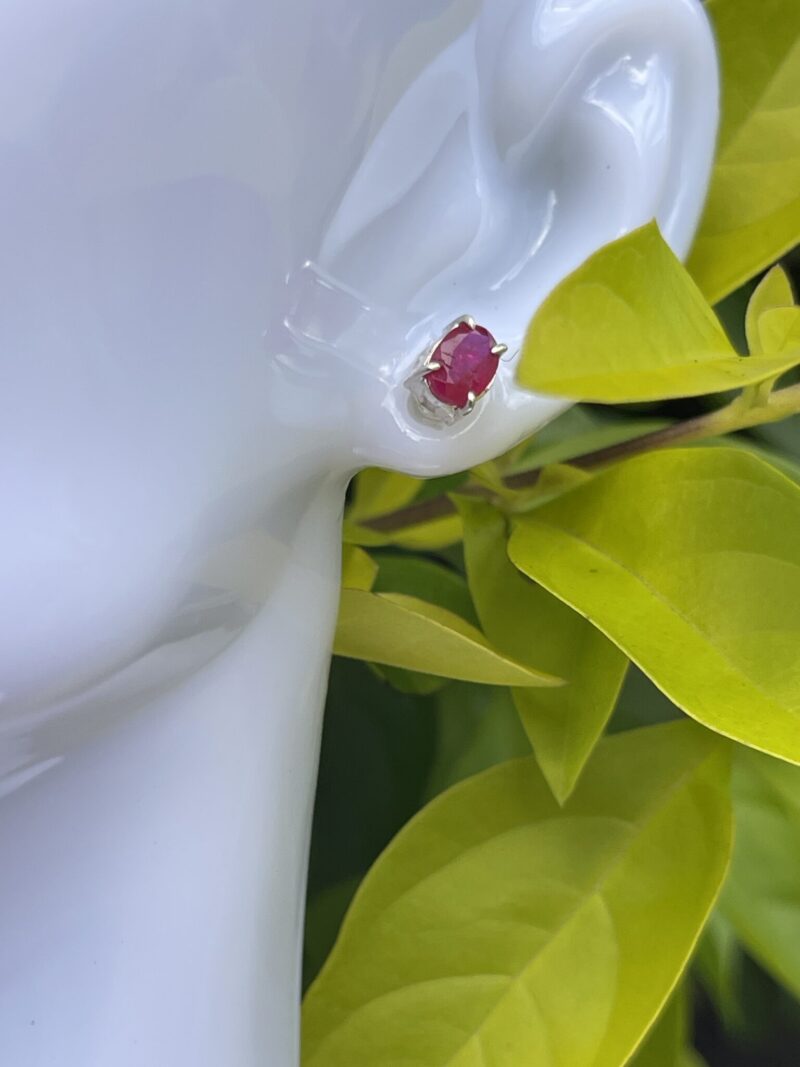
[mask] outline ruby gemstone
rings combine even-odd
[[[431,360],[442,365],[424,376],[433,396],[442,402],[457,408],[467,407],[470,391],[477,398],[487,389],[496,374],[500,357],[491,352],[497,341],[484,327],[477,325],[473,327],[466,323],[461,323],[447,333],[432,352]]]

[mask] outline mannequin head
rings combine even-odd
[[[502,365],[497,384],[471,418],[442,429],[419,421],[403,384],[419,354],[453,317],[470,312],[514,352],[538,303],[559,279],[602,243],[656,216],[676,251],[685,253],[700,211],[712,157],[717,112],[715,55],[702,9],[696,0],[314,0],[115,0],[13,0],[0,11],[0,495],[4,513],[0,574],[0,728],[48,719],[178,636],[233,633],[268,590],[300,516],[322,483],[372,463],[430,476],[465,468],[496,455],[555,415],[562,405],[516,389],[513,359]],[[222,596],[213,576],[230,553],[246,560],[245,597]],[[220,643],[196,641],[200,661]],[[0,775],[26,761],[11,753]]]

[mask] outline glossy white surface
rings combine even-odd
[[[416,419],[403,383],[422,349],[453,317],[468,311],[514,350],[540,298],[595,247],[656,215],[677,252],[686,252],[706,187],[716,125],[716,64],[705,16],[693,0],[193,0],[10,0],[0,10],[0,769],[0,1063],[14,1067],[294,1067],[300,910],[320,711],[336,602],[339,514],[348,473],[369,462],[427,475],[460,469],[499,453],[557,413],[561,404],[517,390],[510,360],[474,417],[442,430]]]

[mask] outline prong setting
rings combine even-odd
[[[479,326],[471,315],[462,315],[449,324],[442,333],[424,352],[416,370],[404,382],[415,400],[418,414],[426,421],[439,425],[452,425],[460,419],[472,414],[479,399],[486,394],[493,383],[500,357],[508,351],[508,346],[497,342],[485,327]]]

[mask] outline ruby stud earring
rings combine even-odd
[[[423,354],[420,365],[405,383],[414,398],[420,415],[428,421],[440,424],[450,425],[473,411],[478,400],[488,391],[495,377],[501,356],[507,351],[507,346],[498,342],[486,328],[477,324],[471,316],[465,315],[452,322],[443,333]]]

